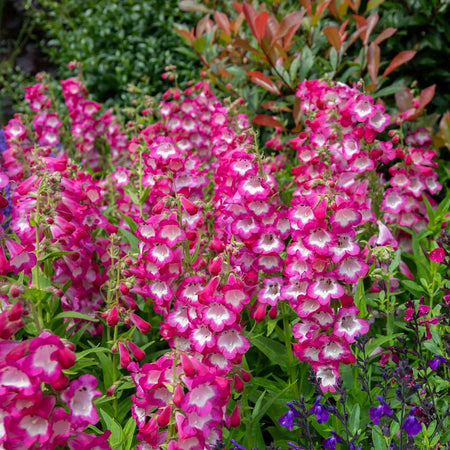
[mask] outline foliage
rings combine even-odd
[[[402,20],[395,27],[389,20],[393,2],[388,2],[385,9],[383,1],[362,2],[358,1],[303,1],[299,5],[288,2],[245,3],[235,2],[230,6],[228,2],[211,5],[196,27],[190,30],[177,30],[195,51],[207,70],[209,78],[228,94],[241,96],[245,98],[254,116],[253,122],[259,125],[291,129],[295,130],[300,121],[298,105],[294,96],[296,85],[299,81],[323,77],[350,84],[361,81],[366,89],[378,98],[387,100],[415,79],[424,79],[414,74],[415,63],[407,63],[416,56],[417,48],[426,47],[425,38],[421,45],[411,45]],[[205,6],[195,2],[181,2],[181,7],[185,9],[188,3],[192,11],[204,10]],[[446,7],[433,2],[433,19],[437,21],[437,12]],[[398,67],[405,67],[403,74],[408,73],[408,77],[398,76]],[[406,37],[403,41],[395,37],[399,34]],[[394,106],[391,99],[388,106]],[[279,117],[278,123],[273,116]]]
[[[33,24],[46,32],[47,38],[42,40],[42,46],[51,62],[57,65],[59,76],[71,76],[71,71],[65,66],[72,61],[82,62],[86,84],[97,100],[111,105],[118,102],[123,105],[129,104],[131,98],[127,89],[129,84],[136,85],[143,82],[147,93],[154,94],[168,87],[168,83],[160,78],[166,66],[176,64],[180,82],[184,82],[192,77],[197,65],[189,51],[182,46],[180,40],[173,31],[173,27],[180,22],[191,21],[195,15],[180,14],[175,1],[144,1],[140,0],[122,1],[85,1],[67,0],[61,1],[39,0],[27,2],[25,6]]]

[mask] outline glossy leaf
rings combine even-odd
[[[256,33],[255,37],[257,38],[258,42],[261,42],[264,36],[267,22],[269,15],[266,11],[263,11],[256,17],[255,22],[255,29]]]
[[[382,78],[386,77],[388,75],[396,69],[410,60],[415,56],[416,52],[417,51],[406,50],[408,51],[403,51],[398,54],[394,58],[388,66],[381,77]]]
[[[384,30],[375,38],[373,42],[376,44],[380,44],[382,42],[395,34],[397,30],[396,28],[389,27]]]
[[[339,30],[336,26],[331,26],[323,28],[323,32],[326,36],[330,44],[338,51],[339,51],[341,46]]]
[[[423,90],[420,94],[419,99],[419,108],[421,109],[425,108],[426,105],[430,103],[433,98],[435,94],[435,89],[436,85],[431,85]]]
[[[229,36],[231,35],[230,24],[229,20],[226,14],[222,13],[223,12],[216,11],[214,15],[214,19],[219,27]]]
[[[369,45],[368,54],[368,70],[370,78],[372,83],[376,84],[379,69],[380,59],[380,49],[378,45],[373,42]]]
[[[182,11],[191,12],[198,12],[207,13],[211,11],[203,4],[197,2],[193,0],[183,0],[179,2],[178,6]]]
[[[282,124],[277,120],[270,116],[265,114],[260,114],[258,115],[252,119],[252,122],[258,125],[277,128],[284,128]]]
[[[249,71],[248,70],[247,75],[251,76],[252,81],[270,92],[278,95],[280,94],[279,90],[276,86],[270,79],[269,77],[261,72],[256,72],[258,71],[253,72]]]

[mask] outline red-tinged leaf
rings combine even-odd
[[[243,4],[243,11],[245,18],[246,19],[248,23],[253,36],[258,40],[257,35],[256,27],[255,26],[255,22],[258,15],[255,9],[249,4],[245,2]]]
[[[359,28],[353,33],[352,34],[347,42],[347,44],[345,50],[349,50],[348,49],[357,39],[360,35],[366,31],[367,27],[367,25]]]
[[[217,11],[216,11],[214,15],[214,18],[218,26],[229,36],[231,35],[230,24],[228,17],[224,13]]]
[[[325,10],[328,6],[331,1],[332,0],[325,0],[324,2],[319,5],[316,9],[315,13],[312,17],[311,24],[313,27],[317,25],[318,22],[322,16]]]
[[[252,122],[258,125],[277,128],[284,128],[282,124],[277,120],[270,116],[265,114],[260,114],[258,115],[252,119]]]
[[[357,15],[353,15],[354,19],[355,19],[357,24],[357,28],[361,28],[362,27],[367,26],[367,22],[365,18],[363,16]]]
[[[240,39],[241,38],[236,38],[233,42],[232,46],[238,49],[241,48],[247,51],[249,51],[253,53],[258,55],[260,54],[259,51],[249,44],[248,40]]]
[[[420,94],[419,101],[419,107],[420,109],[424,109],[427,104],[432,100],[435,94],[435,89],[436,85],[431,85],[423,90]]]
[[[295,26],[296,31],[300,26],[302,22],[303,18],[305,14],[305,10],[300,11],[295,11],[290,13],[283,18],[280,24],[277,35],[274,39],[277,40],[285,36],[287,32]]]
[[[409,50],[410,51],[403,51],[396,55],[386,69],[381,77],[382,78],[386,77],[388,75],[393,71],[410,60],[415,56],[416,52],[417,51],[413,51]]]
[[[331,26],[323,28],[323,32],[326,36],[330,44],[338,51],[340,50],[341,45],[339,31],[337,27],[333,26]]]
[[[232,20],[230,24],[231,30],[236,34],[238,34],[243,22],[244,22],[245,18],[243,13],[240,13],[237,18]]]
[[[435,148],[440,148],[445,146],[450,149],[450,112],[446,112],[443,116],[440,122],[439,126],[439,130],[437,134],[433,138],[433,143]]]
[[[300,0],[300,2],[303,7],[306,11],[309,16],[312,16],[312,9],[311,0]]]
[[[301,99],[298,97],[296,97],[294,102],[293,111],[293,119],[296,126],[298,126],[300,122],[302,114],[302,111],[300,107]]]
[[[264,102],[261,106],[266,109],[273,111],[275,107],[276,107],[278,102],[273,100],[272,101],[268,101]]]
[[[257,34],[255,36],[259,43],[261,42],[264,36],[267,22],[269,15],[266,11],[263,11],[256,17],[255,22],[255,30]]]
[[[380,48],[376,43],[372,42],[369,47],[368,52],[368,72],[372,83],[377,84],[377,78],[379,69],[380,57]]]
[[[343,4],[347,4],[355,13],[358,11],[358,7],[350,0],[344,0],[343,3]]]
[[[395,28],[389,27],[384,30],[375,38],[373,42],[378,45],[382,42],[390,37],[396,33],[397,29]]]
[[[326,0],[317,7],[315,12],[314,17],[320,18],[322,15],[324,11],[328,6],[330,4],[331,0]]]
[[[339,29],[339,34],[342,35],[345,30],[346,27],[349,21],[349,19],[346,19],[341,25]]]
[[[233,6],[238,14],[244,13],[243,12],[243,7],[242,3],[238,2],[232,2]]]
[[[205,5],[197,2],[193,0],[183,0],[178,3],[179,10],[180,8],[182,11],[193,12],[197,12],[208,13],[211,11]]]
[[[270,43],[269,51],[272,46],[272,42],[274,42],[274,37],[276,36],[279,29],[279,24],[276,18],[270,15],[267,21],[265,35]]]
[[[414,98],[412,93],[410,89],[406,87],[404,87],[404,89],[398,91],[394,94],[395,98],[396,104],[400,112],[404,112],[413,108],[413,102]]]
[[[295,127],[290,130],[291,133],[300,133],[302,131],[303,127],[301,123],[299,123],[299,124],[295,126]]]
[[[279,95],[280,93],[276,85],[272,82],[268,76],[260,72],[254,71],[256,72],[247,71],[247,75],[251,76],[252,81],[272,93]]]
[[[212,26],[209,14],[207,14],[207,15],[201,18],[197,24],[196,29],[196,37],[197,39],[201,37],[205,31],[209,31]]]
[[[187,39],[188,40],[190,44],[192,44],[195,38],[194,38],[192,30],[191,32],[186,31],[188,30],[179,29],[175,29],[176,32]]]
[[[365,86],[365,90],[366,90],[371,93],[372,92],[375,90],[376,86],[376,84],[372,83],[370,84]]]
[[[379,16],[377,12],[376,12],[367,18],[367,28],[364,39],[364,45],[367,46],[369,41],[370,36],[379,19]]]
[[[299,26],[295,25],[286,33],[283,46],[284,50],[286,51],[290,48],[293,43],[291,43],[291,41],[296,32]]]

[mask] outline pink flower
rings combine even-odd
[[[69,406],[71,413],[71,422],[74,428],[81,429],[90,424],[94,425],[99,421],[95,405],[93,403],[94,398],[101,395],[101,392],[95,389],[97,385],[97,379],[91,375],[83,375],[70,383],[70,387],[62,394],[62,398]]]
[[[440,263],[444,261],[445,257],[445,250],[442,248],[436,248],[429,253],[429,258],[432,262],[433,261]]]

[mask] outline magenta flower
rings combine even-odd
[[[433,261],[440,263],[444,261],[445,255],[445,250],[442,248],[436,248],[429,253],[429,258],[432,262]]]
[[[94,398],[101,395],[101,392],[95,389],[97,385],[97,379],[91,375],[82,375],[81,377],[71,382],[69,388],[62,394],[62,398],[69,406],[71,413],[71,423],[75,428],[82,429],[89,424],[95,424],[99,421],[95,405],[93,403]]]

